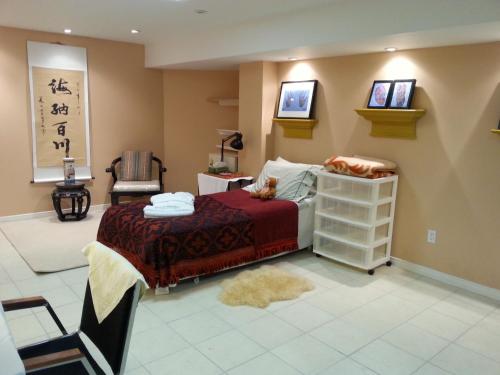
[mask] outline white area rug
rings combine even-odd
[[[96,239],[98,227],[102,216],[102,212],[89,212],[86,218],[80,221],[61,222],[55,217],[46,217],[0,223],[0,229],[17,251],[35,272],[54,272],[89,265],[81,250],[87,244]]]

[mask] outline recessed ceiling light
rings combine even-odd
[[[387,47],[386,46],[385,51],[390,52],[394,52],[398,49],[395,47]]]
[[[69,34],[71,34],[72,30],[68,28],[66,28],[65,30],[64,28],[64,33]]]
[[[288,60],[293,61],[295,61],[299,59],[296,57],[288,57]]]
[[[132,29],[131,32],[133,34],[139,34],[140,32],[140,30],[136,29]]]
[[[195,13],[200,14],[204,14],[208,13],[208,10],[204,9],[197,9],[196,8]]]

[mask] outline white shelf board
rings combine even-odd
[[[383,218],[378,220],[373,224],[369,224],[365,222],[356,220],[345,216],[337,215],[332,214],[321,210],[318,210],[315,214],[319,216],[323,217],[337,221],[354,226],[362,228],[367,230],[373,228],[371,227],[376,227],[387,224],[391,222],[391,218],[389,217]]]
[[[384,218],[380,219],[375,222],[375,227],[382,226],[380,225],[390,224],[391,222],[391,218],[389,217]]]
[[[210,102],[215,103],[221,106],[239,106],[239,98],[208,98],[207,100]]]
[[[334,234],[329,233],[319,230],[315,230],[314,233],[315,234],[319,236],[333,240],[338,242],[343,243],[361,250],[364,250],[366,251],[371,247],[364,244],[362,244],[358,242],[348,240],[342,237],[333,235]]]
[[[224,149],[225,151],[229,151],[236,152],[241,151],[236,149],[235,149],[229,146],[226,146],[225,144]],[[219,144],[220,145],[216,145],[217,150],[218,149],[221,149],[221,145]]]
[[[380,238],[376,240],[370,245],[351,240],[341,236],[339,236],[319,230],[314,230],[314,234],[348,245],[363,250],[367,250],[371,248],[375,248],[384,244],[388,243],[390,238],[386,237]]]
[[[397,179],[397,175],[387,176],[389,177],[383,177],[375,179],[363,178],[355,176],[351,176],[334,173],[322,170],[317,173],[320,175],[330,177],[333,175],[338,179],[354,182],[357,184],[368,184],[366,185],[380,184],[388,182],[392,182]]]
[[[321,250],[313,249],[313,253],[318,254],[330,259],[358,268],[362,269],[367,270],[373,269],[385,263],[390,260],[390,256],[377,259],[373,261],[369,266],[364,263],[351,261],[347,257],[341,256],[337,254],[333,251],[327,250]]]
[[[220,136],[223,138],[227,137],[235,133],[239,133],[241,132],[237,129],[216,129]]]
[[[371,202],[367,200],[353,198],[341,195],[333,194],[329,192],[318,192],[317,195],[336,200],[356,205],[365,207],[369,207],[381,205],[393,202],[392,201],[392,197],[383,198],[375,202]]]
[[[373,225],[351,219],[345,217],[324,212],[320,210],[316,212],[316,215],[330,219],[337,221],[364,229],[369,230]]]

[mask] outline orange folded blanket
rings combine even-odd
[[[326,170],[333,173],[373,179],[390,176],[394,174],[397,167],[395,163],[385,160],[366,157],[362,156],[346,157],[334,155],[326,160],[323,164]]]

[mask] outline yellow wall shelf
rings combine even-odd
[[[273,123],[277,123],[283,127],[285,137],[297,138],[310,139],[312,138],[312,131],[313,127],[317,124],[318,120],[314,119],[291,119],[277,118],[273,118]]]
[[[412,139],[416,139],[416,121],[425,114],[425,109],[368,109],[365,108],[361,109],[354,109],[359,115],[372,122],[372,129],[370,135],[377,137],[388,137]]]
[[[491,129],[490,131],[493,133],[499,134],[500,136],[500,129]]]

